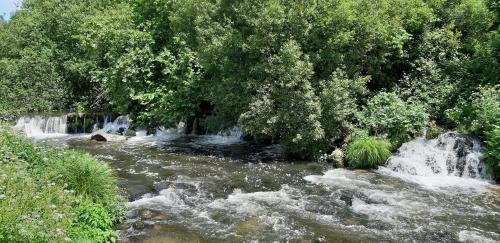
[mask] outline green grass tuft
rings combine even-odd
[[[390,147],[391,149],[391,143],[384,139],[380,139],[372,137],[366,137],[364,138],[356,139],[348,146],[347,151],[346,158],[350,167],[357,168],[375,168],[380,165],[384,165],[387,160],[391,154]]]

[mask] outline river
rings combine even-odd
[[[170,131],[151,137],[139,132],[138,136],[121,142],[98,143],[90,141],[88,134],[74,134],[54,133],[50,132],[35,132],[34,139],[47,144],[83,150],[110,164],[119,179],[119,185],[128,199],[126,221],[117,227],[121,242],[478,242],[500,242],[500,187],[489,181],[487,177],[479,175],[482,168],[477,169],[481,151],[472,148],[460,171],[450,172],[450,156],[446,154],[447,149],[456,149],[438,143],[449,143],[458,139],[452,134],[435,141],[416,140],[403,146],[399,154],[392,157],[387,166],[371,171],[339,169],[333,169],[311,162],[289,160],[279,146],[263,146],[244,141],[235,135],[219,135],[189,136]],[[435,156],[419,162],[426,153]],[[439,169],[448,166],[448,174]],[[50,121],[60,127],[60,122]]]

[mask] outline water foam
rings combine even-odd
[[[440,136],[436,139],[428,140],[421,138],[416,139],[407,143],[403,144],[396,154],[390,157],[386,167],[380,167],[377,172],[386,175],[398,178],[407,181],[418,184],[427,189],[434,190],[469,192],[476,192],[480,193],[492,186],[486,171],[486,166],[482,158],[484,150],[479,140],[471,137],[464,136],[454,132],[449,132]]]
[[[41,116],[23,117],[19,118],[14,128],[23,131],[28,137],[38,139],[42,139],[46,138],[66,136],[67,128],[67,116],[65,115],[63,116],[59,116],[47,117]]]
[[[240,126],[234,126],[232,128],[218,132],[216,135],[205,135],[201,137],[201,139],[200,143],[203,144],[224,145],[228,145],[238,143],[243,141],[243,132]]]

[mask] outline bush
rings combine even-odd
[[[73,238],[82,241],[86,239],[90,239],[94,242],[109,242],[113,240],[116,236],[116,234],[112,228],[113,226],[113,222],[112,218],[108,213],[106,209],[100,204],[93,203],[89,201],[84,201],[78,205],[75,210],[76,214],[76,219],[74,225],[73,234]]]
[[[500,85],[496,85],[494,86],[484,86],[480,87],[478,92],[474,93],[468,100],[463,100],[453,109],[447,110],[446,114],[450,121],[457,125],[459,131],[476,135],[486,140],[487,147],[488,151],[486,156],[488,164],[489,170],[494,176],[498,177],[500,174],[499,164],[500,158],[500,132],[498,126],[500,123]]]
[[[488,151],[486,154],[486,160],[488,165],[488,169],[490,173],[491,173],[498,178],[500,175],[500,127],[497,127],[490,132],[487,133],[486,145],[487,144]]]
[[[240,120],[245,132],[259,139],[270,138],[275,141],[280,141],[289,153],[304,158],[313,157],[324,147],[325,141],[324,131],[320,123],[321,113],[321,107],[310,81],[313,70],[308,56],[303,54],[299,45],[296,41],[290,40],[283,45],[279,53],[269,58],[264,71],[267,77],[261,83],[256,96],[249,105],[249,109],[241,115]]]
[[[390,147],[391,149],[391,144],[387,140],[370,137],[366,137],[364,138],[356,139],[348,146],[347,151],[346,158],[350,167],[357,168],[375,168],[380,165],[384,165],[387,160],[391,154]]]
[[[486,133],[494,129],[494,126],[500,124],[500,85],[494,86],[486,86],[480,87],[479,91],[472,95],[469,100],[463,100],[454,108],[447,111],[447,115],[450,121],[458,125],[459,129],[464,132],[482,136]]]
[[[417,104],[404,102],[396,94],[392,93],[381,92],[371,99],[370,99],[367,105],[361,113],[360,118],[361,124],[369,130],[374,135],[379,136],[383,135],[388,137],[394,144],[400,144],[422,134],[427,123],[428,115],[422,106]]]
[[[321,124],[325,131],[325,137],[331,140],[335,140],[343,138],[349,130],[353,128],[356,121],[356,115],[358,111],[358,106],[357,102],[366,95],[368,91],[365,84],[369,81],[369,77],[357,77],[353,79],[348,78],[344,71],[338,70],[331,75],[330,79],[325,82],[320,86],[322,90],[319,96],[322,110],[321,119]]]

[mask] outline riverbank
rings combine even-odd
[[[72,150],[46,147],[35,143],[14,133],[8,125],[0,124],[0,190],[0,242],[60,242],[69,241],[84,242],[90,240],[94,242],[106,242],[115,240],[117,236],[113,228],[121,219],[124,212],[124,205],[119,194],[115,175],[107,164],[93,159],[90,155]]]

